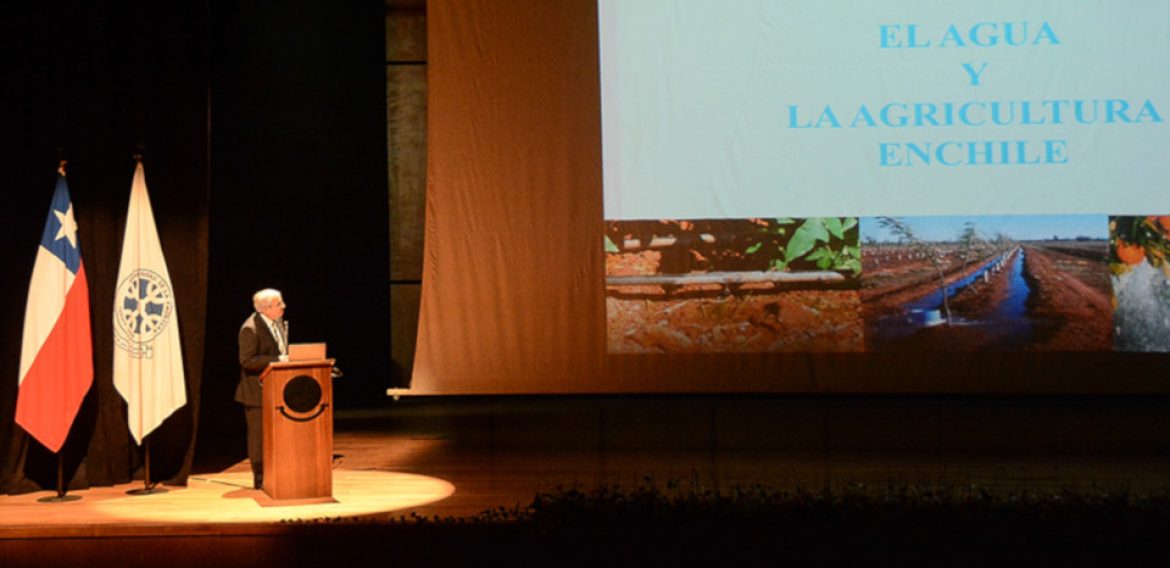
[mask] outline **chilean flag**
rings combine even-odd
[[[52,202],[36,257],[29,289],[25,315],[15,421],[48,449],[58,453],[65,440],[81,403],[93,380],[93,366],[88,285],[79,249],[74,212],[64,174],[58,176]]]

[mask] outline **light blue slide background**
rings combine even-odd
[[[1001,0],[818,0],[599,0],[605,215],[608,220],[842,216],[1145,214],[1170,209],[1170,48],[1170,3],[1162,0]],[[1062,125],[849,127],[860,104],[875,114],[887,103],[997,101],[1122,99],[1131,103],[1130,116],[1148,99],[1163,121],[1078,124],[1067,118]],[[948,141],[1023,140],[1033,147],[1048,139],[1063,140],[1067,150],[1062,163],[1028,165],[882,166],[880,144],[937,144]],[[1027,45],[982,47],[969,44],[969,29],[979,22],[985,39],[995,24],[1002,37],[1005,22],[1028,23]],[[803,121],[815,121],[825,105],[833,108],[842,128],[793,128],[792,105]],[[916,40],[929,48],[882,48],[882,26],[897,26],[894,38],[905,46],[910,25],[916,26]],[[939,45],[952,24],[969,45]],[[984,69],[975,87],[964,64]],[[1046,22],[1059,44],[1037,36]]]

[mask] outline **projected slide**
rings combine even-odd
[[[599,0],[608,346],[613,353],[940,350],[1087,350],[1170,351],[1170,269],[1166,263],[1170,202],[1170,33],[1170,2],[1016,2],[701,0]]]

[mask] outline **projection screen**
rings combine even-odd
[[[694,0],[432,1],[428,3],[429,91],[427,233],[421,316],[412,391],[419,394],[649,392],[1165,393],[1170,336],[1170,190],[1166,184],[1170,142],[1170,5],[1152,2],[1018,2]]]

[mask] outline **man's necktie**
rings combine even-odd
[[[281,323],[278,321],[274,321],[272,326],[273,332],[278,344],[281,354],[287,353],[286,340],[281,329]]]

